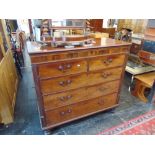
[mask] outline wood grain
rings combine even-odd
[[[97,111],[102,110],[106,108],[112,107],[112,106],[116,104],[116,99],[117,95],[115,92],[115,94],[104,96],[94,99],[77,103],[67,106],[63,107],[50,111],[46,112],[46,116],[48,125],[59,123],[80,116]]]
[[[62,92],[64,93],[60,93],[44,96],[43,95],[44,103],[45,110],[48,110],[56,108],[67,105],[78,102],[94,98],[108,94],[115,92],[118,92],[119,82],[120,81],[112,81],[114,82],[105,83],[93,86],[87,87],[82,88],[68,91]]]
[[[2,60],[0,62],[0,123],[8,124],[13,122],[14,118],[14,109],[16,98],[17,91],[18,85],[18,78],[14,62],[12,54],[12,52],[9,47],[7,51],[6,52],[3,46],[3,40],[1,34],[0,36],[0,46],[4,56]],[[9,40],[7,37],[6,31],[5,29],[2,29],[3,31],[3,35],[5,35],[8,44],[9,44]],[[0,22],[3,23],[3,28],[4,28],[4,21],[1,20]],[[10,45],[7,46],[10,47]]]
[[[54,48],[49,46],[41,48],[34,48],[38,45],[33,46],[32,44],[28,49],[31,59],[33,69],[33,73],[37,92],[40,117],[42,124],[42,129],[48,129],[53,128],[59,125],[99,112],[118,106],[119,95],[126,63],[127,59],[127,55],[130,49],[130,44],[128,43],[113,40],[111,39],[101,38],[99,39],[95,39],[96,43],[95,43],[90,47],[76,47],[72,49],[58,48]]]

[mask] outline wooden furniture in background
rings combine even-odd
[[[144,39],[142,47],[142,50],[138,53],[140,54],[138,54],[141,60],[145,63],[150,65],[155,66],[155,26],[154,24],[154,28],[152,24],[151,27],[148,27],[147,25],[147,27],[144,34]],[[150,25],[149,23],[149,19],[148,21],[148,25]],[[155,25],[155,20],[153,20],[154,22]]]
[[[151,89],[153,85],[153,83],[155,79],[155,72],[149,72],[151,73],[146,73],[139,75],[137,75],[134,77],[136,81],[134,90],[132,92],[133,95],[137,97],[142,101],[144,102],[148,102],[148,100],[146,96],[145,97],[145,92],[146,88],[147,88]]]
[[[91,31],[96,32],[102,32],[103,20],[104,19],[89,19],[90,23]]]
[[[133,35],[132,33],[131,40],[132,44],[130,49],[130,53],[135,55],[139,55],[138,54],[142,47],[144,36],[144,34],[141,34],[137,33],[139,34],[134,33]]]
[[[151,91],[149,95],[149,103],[154,104],[155,104],[155,78],[153,84]]]
[[[102,28],[102,31],[100,32],[104,33],[108,33],[110,38],[114,38],[116,30],[115,28]]]
[[[95,32],[108,33],[110,38],[114,38],[115,32],[115,28],[103,28],[103,25],[104,19],[92,19],[88,20],[90,21],[90,27],[93,27],[89,29],[91,29],[91,31]]]
[[[3,29],[0,30],[3,31],[3,39],[1,35],[0,36],[0,53],[2,50],[3,56],[3,57],[0,61],[0,123],[6,124],[11,123],[13,122],[14,116],[14,108],[16,100],[16,97],[18,85],[18,78],[14,62],[12,54],[12,52],[10,49],[10,45],[9,41],[5,28],[5,22],[4,20],[0,20],[0,24],[2,24]],[[5,51],[3,40],[4,36],[6,41],[8,49]]]
[[[71,49],[48,47],[41,47],[36,43],[31,42],[27,43],[28,51],[31,59],[34,79],[35,83],[36,90],[38,98],[38,104],[40,113],[40,117],[43,129],[46,130],[71,121],[109,109],[118,106],[118,101],[126,63],[127,57],[129,50],[131,44],[107,38],[98,38],[100,39],[95,39],[95,43],[91,46],[86,46],[76,47]]]

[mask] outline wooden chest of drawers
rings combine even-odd
[[[100,44],[96,41],[100,46],[96,46],[71,49],[68,50],[64,49],[53,49],[52,47],[45,52],[45,50],[35,51],[31,51],[30,42],[28,46],[28,50],[31,59],[34,78],[38,99],[38,104],[42,126],[43,129],[49,129],[65,123],[99,112],[118,106],[118,102],[120,90],[128,53],[130,49],[130,44],[110,39],[106,39],[105,46],[101,41]]]

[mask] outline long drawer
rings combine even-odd
[[[85,115],[91,113],[106,109],[112,107],[116,105],[117,93],[113,93],[115,94],[109,94],[111,95],[104,96],[90,100],[82,102],[81,102],[67,106],[63,107],[50,111],[48,111],[45,113],[46,117],[46,121],[48,125],[52,125],[63,122],[68,120],[73,119],[79,116]]]
[[[40,82],[41,86],[41,90],[43,94],[53,93],[56,92],[65,91],[71,89],[75,89],[81,87],[83,87],[89,85],[93,85],[99,83],[106,82],[119,79],[121,78],[122,70],[124,68],[119,67],[119,68],[112,69],[99,71],[97,72],[87,73],[89,74],[84,73],[77,75],[72,75],[56,78],[49,79],[45,80],[41,80]]]
[[[47,95],[43,96],[44,106],[46,111],[49,110],[63,106],[64,106],[78,102],[93,98],[94,98],[108,94],[115,92],[118,92],[119,85],[120,81],[118,80],[116,81],[109,82],[107,83],[99,84],[94,86],[86,87],[78,89],[67,91],[62,93],[58,93],[50,95]]]
[[[98,57],[91,59],[93,58],[90,58],[89,63],[89,70],[91,71],[103,69],[111,67],[114,67],[123,66],[123,65],[125,61],[125,55],[121,54],[123,55],[118,55],[104,56]]]
[[[38,65],[38,73],[40,78],[44,78],[55,77],[67,75],[72,74],[83,72],[86,72],[87,70],[87,61],[83,60],[68,60],[68,61],[52,62],[41,64]]]

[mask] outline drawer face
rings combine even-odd
[[[114,81],[110,82],[97,85],[89,87],[87,87],[86,92],[87,90],[88,99],[93,98],[100,97],[98,96],[106,95],[111,93],[118,92],[119,85],[120,81],[118,80],[116,81]]]
[[[114,80],[117,80],[121,78],[123,68],[121,67],[112,69],[107,70],[103,70],[98,72],[89,73],[88,76],[88,80],[87,82],[89,86],[90,84],[93,85],[99,83],[106,82]]]
[[[76,51],[71,51],[55,54],[49,54],[37,56],[31,56],[31,59],[32,63],[37,63],[51,61],[58,60],[67,59],[80,57],[84,57],[88,56],[88,52],[90,51],[85,50],[83,51],[78,52]]]
[[[113,94],[109,94],[111,95],[104,96],[90,100],[82,102],[68,106],[59,108],[51,111],[47,111],[45,114],[46,116],[46,120],[48,125],[54,125],[54,124],[63,122],[77,117],[80,116],[91,113],[96,111],[103,110],[107,108],[109,108],[117,104],[116,102],[117,98],[117,94],[115,93]]]
[[[67,92],[60,93],[44,96],[43,95],[44,105],[45,109],[48,110],[60,107],[66,105],[72,104],[78,102],[88,99],[94,98],[105,95],[116,92],[118,92],[119,85],[119,81],[113,81],[108,83],[102,84],[101,84],[93,86],[82,88],[70,91],[65,91]]]
[[[84,60],[77,60],[79,61],[75,60],[77,61],[69,61],[59,62],[55,62],[51,63],[43,64],[38,65],[38,71],[39,77],[43,78],[54,77],[63,76],[65,75],[78,73],[82,72],[86,72],[87,70],[87,62]]]
[[[116,47],[118,48],[110,48],[110,52],[111,54],[116,53],[125,52],[123,53],[128,53],[129,51],[129,47],[118,47],[120,48]]]
[[[88,78],[86,73],[82,73],[84,74],[74,75],[72,75],[63,77],[55,78],[46,80],[42,80],[40,81],[41,89],[42,93],[44,94],[56,92],[72,89],[79,88],[77,87],[82,87],[87,85],[87,80]]]
[[[74,103],[87,99],[86,88],[80,88],[80,89],[69,91],[65,91],[67,92],[60,93],[44,96],[43,97],[45,110],[53,109],[59,107],[70,104]]]
[[[96,70],[103,69],[110,67],[114,67],[121,66],[124,64],[125,59],[125,55],[114,55],[110,56],[103,56],[92,59],[89,60],[89,70],[92,71]]]

